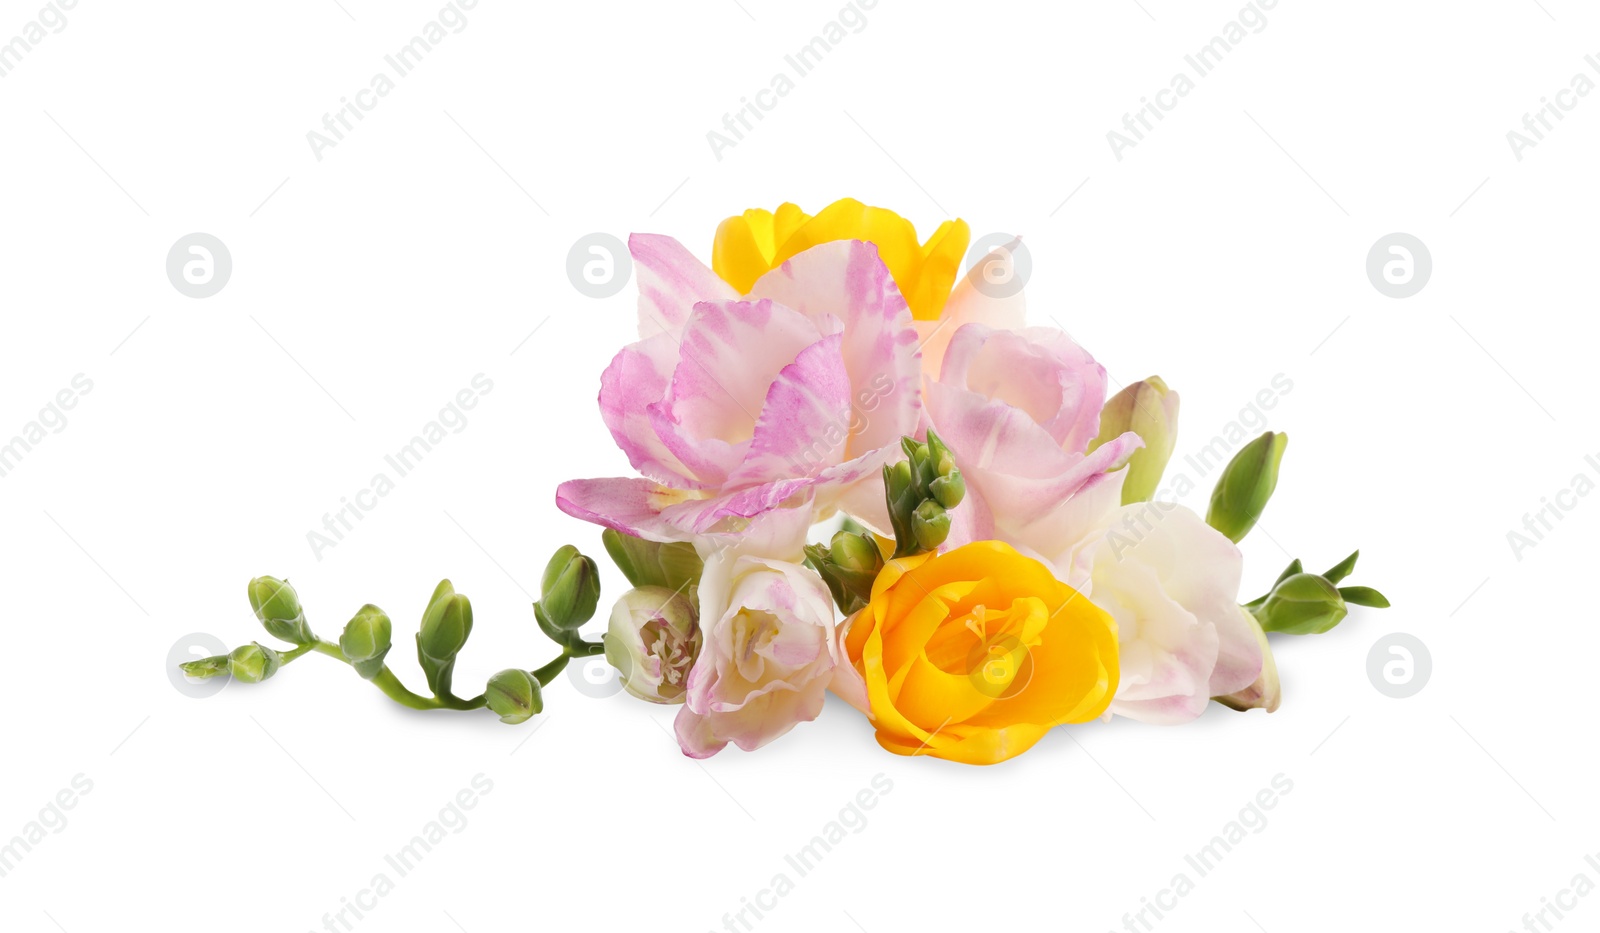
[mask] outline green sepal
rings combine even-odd
[[[1387,598],[1380,592],[1373,588],[1362,586],[1340,587],[1338,591],[1346,603],[1372,608],[1389,608],[1391,604]]]

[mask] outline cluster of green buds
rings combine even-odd
[[[1324,633],[1338,625],[1348,615],[1348,604],[1374,608],[1388,608],[1390,604],[1385,595],[1369,586],[1338,586],[1353,570],[1360,554],[1356,551],[1322,574],[1305,572],[1299,559],[1292,560],[1268,593],[1244,606],[1257,619],[1264,631],[1298,635]]]
[[[543,711],[542,691],[573,658],[602,654],[603,644],[583,639],[578,630],[593,617],[600,594],[599,576],[594,562],[569,545],[558,550],[546,567],[534,613],[540,629],[562,649],[555,659],[535,670],[506,669],[490,678],[483,693],[469,699],[455,695],[453,681],[456,660],[474,628],[471,602],[447,580],[439,582],[428,602],[416,636],[417,654],[431,696],[412,692],[384,662],[392,646],[392,622],[379,606],[366,604],[347,622],[336,644],[318,637],[307,622],[297,591],[286,581],[271,577],[253,578],[247,591],[252,608],[266,632],[294,647],[280,650],[252,642],[225,654],[182,663],[181,668],[188,677],[204,679],[226,675],[241,683],[261,683],[304,654],[319,653],[342,661],[396,702],[416,710],[488,708],[507,723],[522,723]]]
[[[906,458],[884,467],[883,474],[886,503],[894,538],[892,549],[871,531],[849,520],[826,544],[808,545],[805,549],[808,560],[827,585],[837,605],[846,615],[856,612],[869,601],[873,584],[887,559],[900,558],[935,550],[947,540],[951,525],[950,512],[965,498],[966,484],[950,450],[931,428],[924,443],[908,436],[901,439]]]
[[[867,604],[874,583],[885,562],[885,555],[875,535],[853,522],[846,521],[846,526],[835,533],[827,545],[807,545],[805,551],[809,561],[823,579],[840,610],[849,616]]]
[[[950,512],[965,496],[965,482],[951,452],[931,428],[927,433],[927,443],[921,443],[909,436],[902,439],[902,447],[908,458],[883,468],[887,505],[896,542],[894,558],[935,550],[945,541],[950,529]]]

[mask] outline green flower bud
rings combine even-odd
[[[1253,604],[1251,608],[1265,632],[1279,632],[1289,634],[1319,634],[1330,630],[1346,617],[1348,608],[1338,589],[1322,576],[1303,572],[1284,577],[1258,605]]]
[[[829,545],[807,545],[805,551],[813,567],[823,579],[840,610],[848,615],[858,611],[869,600],[873,584],[884,563],[882,552],[871,532],[842,530],[835,533]]]
[[[230,659],[229,655],[219,655],[181,663],[178,667],[189,677],[202,680],[229,673]]]
[[[882,553],[872,535],[866,532],[858,533],[839,531],[832,537],[829,549],[829,560],[832,565],[847,572],[875,575],[883,566]]]
[[[342,652],[360,676],[369,680],[377,676],[383,668],[385,657],[391,647],[392,624],[388,616],[376,606],[367,604],[348,622],[339,639],[339,645]]]
[[[952,468],[932,481],[929,485],[929,490],[934,500],[947,509],[955,508],[963,500],[966,489],[964,480],[959,469]]]
[[[602,541],[609,556],[633,587],[662,586],[672,590],[690,587],[699,583],[703,562],[690,542],[663,543],[648,541],[607,528],[602,534]]]
[[[1159,377],[1153,376],[1145,380],[1129,385],[1108,400],[1101,413],[1099,435],[1090,445],[1089,452],[1129,431],[1136,433],[1145,444],[1129,458],[1122,493],[1124,505],[1151,500],[1172,454],[1177,434],[1179,398]]]
[[[485,693],[488,708],[499,716],[502,722],[509,724],[519,724],[542,712],[543,706],[540,684],[529,672],[517,669],[506,669],[492,676],[488,682]]]
[[[1260,708],[1269,713],[1276,711],[1281,703],[1281,685],[1277,668],[1266,634],[1259,620],[1248,610],[1240,608],[1255,632],[1263,658],[1263,665],[1256,681],[1247,687],[1233,694],[1213,698],[1219,703],[1237,711]]]
[[[252,579],[247,590],[252,609],[270,635],[291,644],[302,645],[313,642],[315,638],[306,621],[296,591],[285,581],[269,576]]]
[[[683,702],[689,672],[699,655],[702,645],[702,636],[697,624],[697,612],[692,602],[681,594],[661,587],[640,587],[624,593],[613,608],[604,639],[606,661],[619,672],[622,685],[630,695],[653,703],[672,704]]]
[[[473,621],[471,605],[464,595],[454,593],[453,588],[438,597],[429,607],[424,616],[418,636],[418,645],[420,653],[435,662],[441,664],[452,661],[464,646],[471,632]],[[449,580],[441,584],[441,591],[449,586]]]
[[[1235,542],[1242,540],[1255,524],[1264,510],[1276,487],[1281,460],[1287,443],[1287,434],[1267,432],[1243,447],[1224,470],[1213,491],[1206,522]]]
[[[912,468],[909,461],[899,461],[885,468],[885,480],[888,501],[892,510],[897,503],[901,503],[913,489],[913,481]]]
[[[594,616],[600,593],[598,569],[594,561],[569,544],[557,550],[548,563],[542,579],[541,609],[549,623],[560,631],[573,632]]]
[[[912,517],[912,529],[917,545],[925,551],[933,551],[947,539],[950,527],[950,517],[944,507],[934,500],[926,500],[914,510]]]
[[[936,433],[930,429],[927,433],[927,448],[930,461],[934,466],[935,474],[939,476],[949,475],[955,468],[953,454]]]
[[[246,683],[258,683],[267,679],[274,675],[282,664],[281,657],[277,651],[253,642],[234,649],[228,657],[229,672],[235,680]]]

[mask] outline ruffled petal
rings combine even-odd
[[[638,308],[640,337],[645,339],[664,331],[677,335],[687,322],[696,303],[705,300],[728,300],[738,298],[738,293],[696,258],[676,240],[668,236],[649,234],[632,234],[629,239],[629,248],[635,265],[635,277],[639,291]]]
[[[699,486],[682,463],[663,443],[651,423],[648,408],[664,399],[677,358],[677,347],[674,337],[665,333],[659,333],[620,351],[602,375],[599,404],[603,420],[633,467],[645,475],[660,482],[677,486]]]
[[[745,460],[728,478],[729,485],[743,486],[788,476],[810,476],[842,461],[849,436],[850,415],[850,380],[840,355],[842,335],[835,332],[801,351],[770,385]]]
[[[857,240],[824,243],[794,256],[755,283],[750,297],[771,299],[807,315],[826,329],[829,318],[841,322],[844,336],[841,353],[851,384],[850,457],[897,442],[902,435],[915,431],[920,403],[917,336],[909,310],[876,246]]]
[[[678,362],[663,401],[647,410],[651,425],[667,449],[701,482],[711,486],[722,486],[744,458],[755,430],[757,415],[772,383],[802,350],[824,335],[808,317],[769,300],[703,302],[697,305],[683,329]]]

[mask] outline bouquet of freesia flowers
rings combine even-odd
[[[1387,606],[1377,590],[1341,585],[1357,555],[1318,575],[1293,562],[1267,595],[1241,606],[1239,549],[1273,492],[1287,437],[1270,432],[1243,446],[1221,475],[1204,518],[1173,502],[1151,501],[1174,445],[1179,396],[1154,376],[1107,398],[1106,372],[1064,332],[1027,326],[1013,264],[1017,243],[989,252],[957,281],[970,236],[964,221],[948,221],[922,242],[910,223],[892,212],[843,199],[811,217],[791,203],[730,218],[717,229],[709,268],[671,237],[635,234],[629,243],[639,283],[639,340],[621,350],[600,377],[599,412],[638,476],[566,481],[555,495],[564,513],[604,526],[605,550],[633,587],[618,599],[599,642],[578,634],[599,605],[595,562],[566,546],[549,563],[534,617],[561,653],[542,668],[497,673],[480,697],[457,697],[450,673],[473,625],[470,603],[443,581],[429,601],[416,644],[431,695],[411,693],[384,664],[392,624],[375,605],[356,613],[336,645],[312,633],[292,587],[268,576],[251,582],[251,604],[270,633],[295,646],[283,652],[257,644],[184,666],[188,674],[258,681],[313,650],[344,660],[395,700],[419,709],[488,707],[512,723],[542,710],[541,689],[573,658],[604,654],[631,697],[679,707],[675,734],[685,754],[706,758],[731,743],[752,751],[818,715],[830,690],[871,718],[880,745],[893,752],[988,765],[1025,752],[1053,726],[1118,715],[1164,725],[1192,721],[1214,700],[1235,709],[1277,709],[1281,692],[1266,633],[1323,633],[1345,618],[1348,605]],[[839,525],[829,539],[810,544],[820,522]]]

